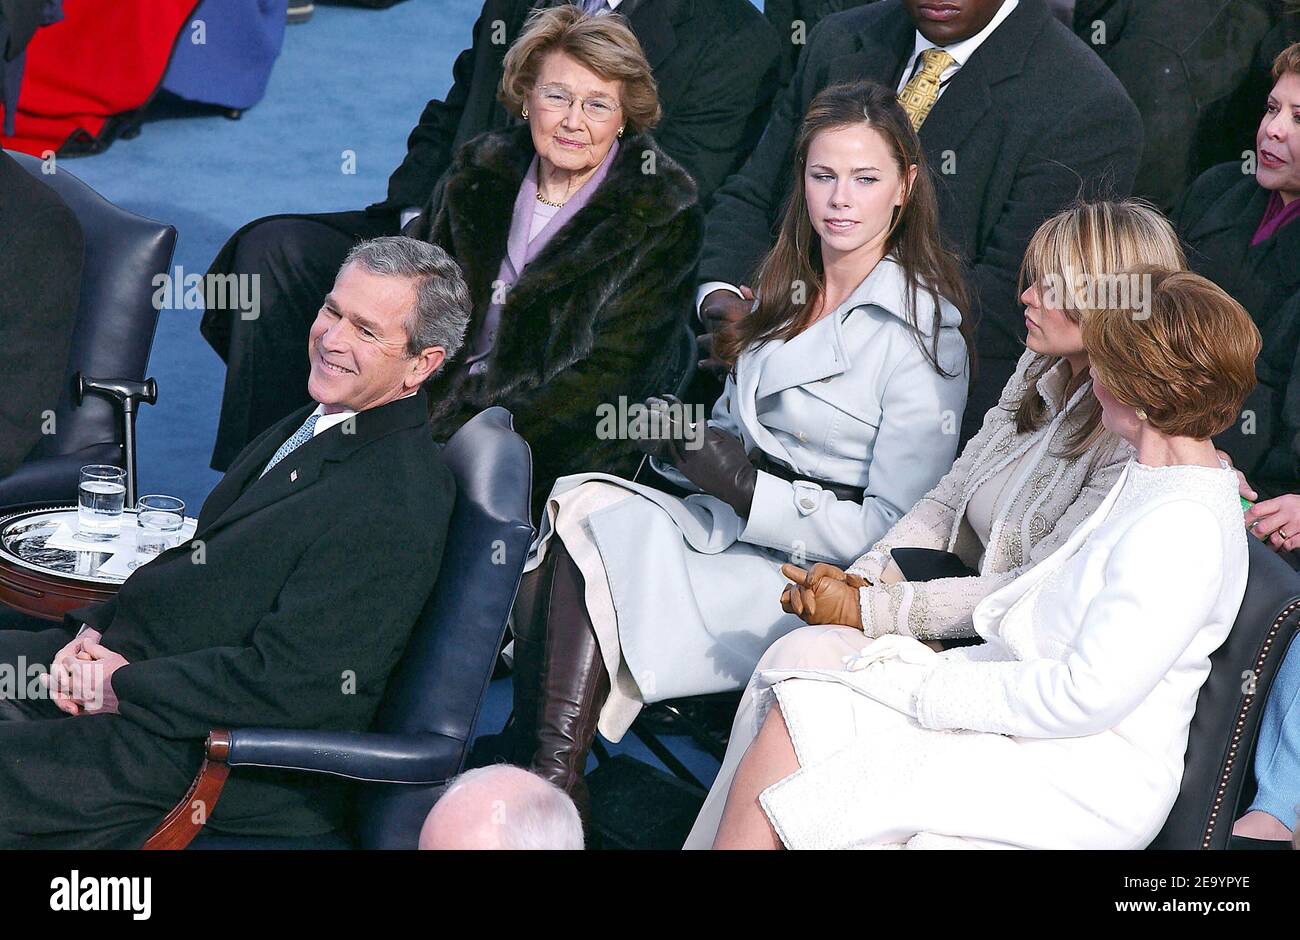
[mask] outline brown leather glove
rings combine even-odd
[[[781,598],[782,609],[799,617],[810,625],[842,625],[862,629],[859,589],[870,585],[866,580],[829,564],[817,563],[808,571],[787,562],[782,567],[782,573],[793,582],[786,587]]]

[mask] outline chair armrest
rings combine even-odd
[[[285,769],[328,774],[353,780],[382,783],[423,784],[439,783],[458,773],[466,747],[465,742],[441,734],[385,734],[365,732],[307,731],[264,728],[245,728],[231,731],[227,765]]]

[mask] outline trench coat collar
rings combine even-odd
[[[844,337],[844,325],[854,313],[868,307],[876,307],[908,324],[905,307],[906,279],[902,268],[891,255],[886,255],[849,296],[833,312],[785,343],[769,342],[752,352],[763,361],[761,367],[748,370],[755,381],[754,398],[764,397],[790,388],[828,379],[843,373],[852,367],[852,357]],[[916,321],[922,335],[930,336],[934,311],[933,301],[925,291],[918,291],[916,298]],[[961,317],[951,306],[944,306],[942,326],[959,326]]]

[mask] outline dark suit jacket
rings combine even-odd
[[[0,150],[0,477],[6,476],[22,462],[41,437],[43,411],[55,409],[63,386],[72,336],[76,324],[84,258],[84,243],[81,227],[74,214],[54,191],[30,175],[12,158]]]
[[[876,0],[765,0],[763,7],[764,16],[774,28],[782,44],[781,79],[782,86],[788,82],[796,66],[799,55],[806,46],[808,37],[819,22],[830,14],[857,7]],[[794,42],[795,36],[802,36],[803,43]],[[801,24],[797,31],[796,24]]]
[[[774,32],[748,0],[625,0],[626,20],[640,43],[657,81],[663,117],[654,134],[658,143],[696,179],[702,202],[738,166],[760,132],[772,97],[777,88],[780,46]],[[534,6],[550,5],[549,0],[486,0],[473,32],[473,45],[458,56],[453,69],[453,85],[443,100],[430,100],[408,140],[408,155],[389,180],[388,198],[369,210],[392,212],[425,205],[461,145],[481,133],[507,127],[514,122],[496,98],[502,75],[502,59]],[[505,42],[494,42],[497,22],[504,24]]]
[[[1118,77],[1142,114],[1145,133],[1145,146],[1133,191],[1170,213],[1193,180],[1204,170],[1253,147],[1254,134],[1271,79],[1259,59],[1267,36],[1279,18],[1273,0],[1079,0],[1074,9],[1074,30]]]
[[[1187,244],[1189,266],[1225,289],[1246,308],[1260,330],[1264,346],[1255,366],[1259,384],[1243,406],[1243,415],[1250,411],[1254,426],[1241,421],[1215,439],[1263,498],[1300,491],[1300,223],[1293,222],[1280,228],[1273,237],[1252,248],[1249,243],[1262,218],[1270,195],[1251,175],[1243,175],[1240,160],[1209,169],[1193,183],[1174,218],[1178,231]]]
[[[1085,45],[1051,14],[1043,0],[1023,0],[952,79],[919,131],[939,196],[941,231],[971,266],[972,294],[982,318],[977,338],[981,355],[1014,360],[1023,350],[1023,318],[1015,279],[1029,238],[1040,223],[1084,191],[1096,191],[1106,183],[1118,196],[1129,193],[1142,147],[1140,116],[1117,80]],[[883,0],[825,18],[814,31],[791,82],[775,103],[769,123],[752,157],[719,189],[707,219],[701,281],[748,282],[768,248],[791,182],[794,139],[806,107],[820,89],[835,82],[872,79],[894,89],[914,48],[915,28],[900,0]],[[945,153],[951,151],[953,172],[944,174]]]
[[[484,374],[470,375],[462,357],[445,367],[430,384],[433,435],[443,440],[487,405],[502,405],[513,413],[517,430],[531,444],[534,460],[533,509],[539,515],[555,478],[582,470],[632,474],[641,456],[627,440],[597,438],[598,406],[608,403],[617,408],[620,395],[634,403],[677,386],[677,342],[690,314],[703,220],[691,178],[646,135],[626,137],[601,186],[526,268],[509,294],[501,316],[501,325]],[[480,136],[463,148],[449,173],[441,204],[427,211],[421,236],[446,249],[462,268],[474,304],[466,338],[476,335],[490,302],[507,242],[516,196],[535,152],[527,126]],[[642,173],[643,152],[655,154],[656,173]]]
[[[370,726],[389,678],[438,573],[455,493],[454,482],[427,430],[427,395],[421,393],[357,415],[352,430],[337,424],[293,452],[262,478],[257,476],[279,446],[299,427],[312,408],[301,409],[260,436],[242,452],[202,507],[194,542],[172,549],[131,576],[113,602],[67,615],[69,627],[82,620],[103,633],[103,643],[130,661],[113,678],[121,715],[96,719],[110,736],[122,722],[157,739],[201,741],[213,728],[264,727],[361,731]],[[313,834],[337,826],[341,791],[335,784],[275,773],[233,773],[207,827],[215,832],[266,835]],[[120,769],[127,776],[149,775],[147,765]]]

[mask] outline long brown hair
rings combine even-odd
[[[1137,198],[1118,201],[1079,201],[1046,220],[1031,237],[1019,273],[1018,288],[1021,293],[1030,285],[1059,284],[1064,315],[1076,323],[1083,323],[1098,302],[1108,303],[1104,292],[1084,290],[1086,284],[1142,266],[1178,271],[1187,268],[1180,242],[1168,220],[1153,205]],[[1047,420],[1045,402],[1037,388],[1037,381],[1060,361],[1060,356],[1042,356],[1026,370],[1026,387],[1014,410],[1017,434],[1039,429]],[[1063,440],[1061,458],[1081,457],[1105,432],[1099,403],[1090,392],[1070,418],[1071,426]]]
[[[916,331],[919,344],[938,373],[947,376],[939,362],[938,348],[942,312],[939,299],[946,298],[962,315],[961,331],[973,366],[974,349],[968,317],[968,299],[960,260],[942,245],[938,229],[937,197],[918,138],[893,92],[874,82],[859,81],[828,86],[814,97],[802,122],[795,146],[794,182],[775,246],[766,254],[755,275],[757,306],[747,317],[719,331],[714,344],[715,354],[732,369],[746,348],[773,339],[788,340],[810,325],[814,303],[825,289],[820,240],[811,224],[806,207],[805,169],[812,140],[823,131],[862,124],[879,132],[888,145],[904,186],[904,197],[885,236],[885,253],[894,255],[906,279],[905,316]],[[926,346],[916,319],[917,290],[925,290],[934,303],[930,348]],[[907,188],[908,169],[917,166],[915,182]],[[796,300],[796,287],[802,285],[802,297]]]

